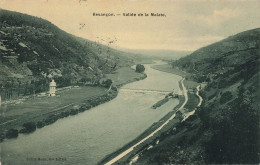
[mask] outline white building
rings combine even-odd
[[[49,88],[50,86],[49,91],[49,96],[55,96],[56,88],[56,81],[55,83],[53,79],[52,82],[50,82]]]

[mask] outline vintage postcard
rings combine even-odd
[[[254,0],[0,0],[0,165],[103,165],[126,164],[135,165],[208,164],[260,164],[260,151],[259,67],[260,45],[260,0]]]

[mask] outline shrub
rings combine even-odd
[[[6,134],[6,138],[14,138],[18,137],[18,130],[16,129],[9,129]]]
[[[70,115],[76,115],[78,112],[78,110],[72,109],[70,111]]]
[[[48,116],[45,120],[44,118],[44,121],[46,124],[47,125],[51,124],[58,120],[58,119],[51,115],[52,116]]]
[[[137,64],[136,67],[136,72],[142,73],[143,71],[144,73],[145,67],[143,65],[139,64]]]
[[[112,84],[112,80],[110,79],[108,79],[104,81],[103,80],[102,84],[104,87],[109,88],[111,85]]]
[[[45,126],[44,122],[40,121],[38,121],[36,125],[38,127],[36,128],[41,128]]]
[[[61,112],[61,117],[67,117],[71,114],[70,113],[69,111],[63,111],[65,112]]]
[[[84,103],[86,104],[82,105],[80,109],[82,110],[80,111],[84,111],[87,110],[91,108],[91,105],[88,103]]]
[[[111,89],[115,91],[117,91],[117,88],[113,86],[112,87]]]
[[[36,129],[36,124],[33,122],[26,122],[28,123],[24,123],[23,126],[24,128],[19,131],[22,133],[27,133],[34,132]]]
[[[222,104],[227,102],[232,99],[232,93],[229,91],[225,92],[225,93],[221,95],[220,102]]]
[[[0,142],[2,142],[4,140],[5,136],[6,135],[2,132],[1,134],[0,132]]]

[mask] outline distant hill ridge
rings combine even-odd
[[[147,49],[122,49],[123,51],[128,52],[139,54],[141,54],[147,56],[152,57],[156,59],[174,60],[176,60],[187,55],[191,53],[190,51],[184,51],[168,50],[152,49],[151,50]]]

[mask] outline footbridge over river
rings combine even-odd
[[[129,93],[136,93],[151,94],[157,94],[166,95],[173,92],[174,91],[159,90],[142,89],[137,89],[125,88],[120,88],[120,92]]]

